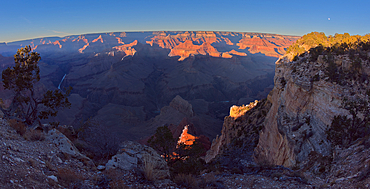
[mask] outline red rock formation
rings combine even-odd
[[[184,143],[186,145],[192,145],[196,139],[197,139],[199,138],[195,136],[190,134],[189,132],[188,134],[188,125],[186,125],[183,130],[179,138],[178,143],[181,144],[179,143]]]
[[[88,41],[85,37],[86,36],[81,35],[79,36],[78,37],[78,38],[73,39],[72,42],[78,42],[82,41],[86,44],[85,45],[77,51],[79,51],[79,53],[83,53],[84,50],[89,46],[89,42]]]
[[[289,36],[289,39],[287,36],[286,38],[282,36],[262,35],[247,35],[236,44],[239,46],[239,49],[244,49],[249,48],[249,51],[253,54],[257,53],[261,53],[266,55],[269,56],[278,57],[285,53],[285,48],[286,48],[291,45],[294,41],[298,39],[298,37],[293,37]]]
[[[173,48],[169,54],[169,56],[180,56],[180,57],[179,61],[183,60],[191,55],[195,55],[200,54],[204,55],[209,54],[210,56],[219,57],[221,56],[221,52],[220,54],[210,43],[206,42],[201,45],[194,45],[192,40],[186,40],[186,41]]]
[[[220,57],[225,58],[232,58],[232,54],[231,56],[230,54],[226,52],[227,53],[222,53],[222,56]]]
[[[247,54],[243,52],[239,52],[233,49],[234,50],[232,50],[227,53],[232,54],[240,56],[247,56]]]
[[[88,44],[88,40],[84,37],[86,36],[81,35],[76,38],[71,41],[73,42],[78,41],[76,42],[82,41],[86,43],[87,44]]]
[[[117,39],[119,44],[124,44],[124,42],[122,42],[122,39],[118,37],[115,38]]]
[[[54,45],[58,45],[60,49],[61,47],[62,49],[62,46],[58,40],[52,43]]]
[[[92,43],[94,43],[98,41],[99,39],[102,44],[104,42],[101,35],[99,35],[99,37],[93,40]]]
[[[136,52],[137,51],[133,48],[132,47],[138,44],[138,41],[136,40],[132,42],[132,43],[119,46],[116,46],[111,49],[116,49],[116,50],[125,52],[126,56],[131,56],[129,55],[133,56]]]
[[[205,54],[215,57],[231,58],[233,55],[244,56],[249,52],[253,54],[256,53],[261,53],[267,56],[279,57],[281,55],[285,53],[285,49],[295,41],[299,37],[291,36],[286,36],[270,34],[249,33],[227,32],[199,31],[171,32],[166,31],[161,31],[157,32],[144,32],[139,34],[130,32],[114,33],[115,32],[100,34],[89,34],[77,36],[69,36],[56,40],[51,40],[46,38],[29,42],[29,43],[33,49],[40,48],[40,44],[45,46],[41,48],[51,49],[45,45],[57,45],[59,49],[76,51],[83,53],[89,47],[94,52],[108,48],[113,48],[119,45],[124,45],[128,41],[137,40],[152,45],[150,46],[157,45],[162,48],[171,49],[169,56],[180,56],[180,61],[192,55]],[[234,47],[239,46],[239,51]],[[134,54],[133,51],[127,54]]]
[[[215,57],[231,58],[232,54],[242,56],[246,56],[246,52],[238,52],[234,49],[229,52],[219,52],[218,48],[214,48],[207,51],[202,51],[200,46],[206,43],[208,48],[212,44],[219,44],[220,47],[230,46],[236,44],[243,50],[247,48],[252,54],[261,53],[269,56],[278,57],[285,53],[285,49],[294,42],[298,38],[293,36],[284,36],[268,34],[254,34],[244,33],[222,32],[199,31],[195,32],[189,32],[187,31],[182,33],[180,32],[174,35],[169,32],[153,32],[154,37],[152,37],[150,41],[145,42],[151,45],[156,44],[163,48],[171,49],[169,56],[180,56],[180,61],[183,60],[191,55],[202,54],[208,54]],[[241,40],[232,42],[233,38],[238,35],[244,35]]]
[[[196,140],[202,144],[205,150],[209,150],[211,146],[211,142],[210,142],[209,138],[203,135],[199,135],[197,134],[198,132],[195,127],[193,123],[189,122],[190,121],[186,118],[184,118],[181,122],[173,131],[173,135],[176,139],[177,137],[179,138],[178,143],[183,143],[187,145],[192,145],[194,142]],[[180,130],[181,132],[181,133],[179,132]]]
[[[83,52],[89,45],[89,43],[88,43],[81,48],[79,50],[80,53],[84,53]]]

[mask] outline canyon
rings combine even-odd
[[[62,124],[72,125],[77,129],[88,120],[93,120],[96,126],[108,133],[113,133],[122,140],[137,140],[154,133],[155,128],[165,124],[172,124],[177,125],[185,118],[189,118],[201,134],[213,139],[221,130],[223,118],[227,113],[230,106],[234,104],[246,104],[256,99],[264,98],[272,87],[274,64],[278,56],[284,54],[286,48],[299,37],[270,34],[233,32],[191,31],[178,32],[164,31],[155,32],[117,32],[93,34],[75,35],[63,37],[49,37],[0,44],[0,71],[15,64],[11,56],[15,54],[16,50],[29,44],[34,51],[38,52],[42,58],[39,64],[41,71],[41,82],[37,87],[39,91],[72,86],[73,90],[69,98],[72,105],[71,109],[61,110],[56,118],[47,121],[58,121]],[[168,106],[177,95],[189,102],[192,106],[194,111],[193,115],[185,114],[178,110],[173,111]],[[4,106],[9,105],[12,94],[0,86],[0,96],[3,100]]]
[[[45,55],[40,63],[42,82],[36,86],[38,92],[50,88],[73,86],[73,91],[69,98],[72,103],[71,109],[60,111],[60,116],[46,121],[59,121],[72,127],[79,133],[72,147],[58,149],[72,151],[74,155],[70,165],[78,164],[77,145],[83,150],[84,142],[94,147],[107,149],[120,144],[119,151],[114,147],[109,162],[97,169],[133,171],[144,163],[143,157],[151,154],[159,166],[157,171],[161,173],[159,180],[169,177],[169,171],[177,169],[173,164],[169,167],[152,148],[143,145],[159,126],[167,125],[177,141],[190,145],[197,141],[208,151],[195,161],[191,168],[202,170],[197,177],[204,180],[208,174],[217,175],[216,186],[225,185],[229,188],[243,187],[276,188],[368,188],[370,181],[369,155],[370,137],[369,125],[370,115],[370,91],[368,86],[370,71],[370,35],[362,36],[338,35],[326,37],[323,33],[313,32],[301,37],[267,34],[224,32],[128,32],[124,33],[90,34],[50,40],[42,39],[28,42]],[[23,139],[12,135],[17,132],[8,127],[12,123],[1,119],[4,131],[1,146],[18,153],[6,154],[3,158],[10,164],[2,163],[4,168],[23,158],[12,146]],[[11,49],[25,43],[17,42],[0,46],[2,69],[12,64]],[[47,124],[41,127],[45,135],[58,145],[60,138],[67,138]],[[1,106],[9,105],[12,93],[0,87]],[[69,126],[59,126],[60,132],[68,130]],[[132,184],[143,184],[136,179]],[[26,132],[36,132],[34,127]],[[86,173],[89,178],[94,170]],[[141,144],[126,140],[137,140]],[[290,44],[290,48],[283,47]]]

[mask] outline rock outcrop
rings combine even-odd
[[[271,106],[270,102],[266,100],[263,100],[259,102],[253,102],[246,106],[234,106],[230,108],[230,115],[236,109],[242,108],[243,110],[236,115],[238,116],[232,115],[225,117],[221,135],[216,137],[212,142],[211,148],[207,152],[204,160],[208,163],[218,156],[223,154],[226,149],[235,149],[240,156],[244,155],[250,162],[252,159],[253,149],[257,146],[258,140],[258,135],[261,130],[264,126],[263,122],[266,114],[269,110]],[[245,107],[250,107],[250,109],[246,109]]]
[[[265,54],[269,56],[279,57],[285,53],[285,46],[290,46],[297,38],[294,40],[288,40],[283,36],[276,36],[268,34],[258,34],[254,35],[247,35],[236,44],[241,48],[239,49],[244,49],[249,48],[249,51],[254,54],[255,53],[261,53]]]
[[[139,169],[144,170],[146,169],[145,166],[153,166],[153,173],[155,176],[154,180],[159,180],[169,178],[170,174],[169,173],[169,169],[166,162],[153,148],[134,142],[130,141],[126,141],[120,145],[120,149],[115,156],[112,157],[105,166],[107,170],[108,169],[115,169],[117,168],[125,170]]]
[[[289,167],[298,164],[306,159],[311,151],[327,156],[332,154],[331,144],[328,140],[325,131],[330,126],[334,116],[341,115],[349,115],[349,112],[343,108],[343,102],[344,98],[360,98],[365,99],[368,82],[366,78],[362,83],[360,80],[346,78],[345,74],[350,74],[349,69],[350,60],[348,54],[333,56],[333,60],[341,71],[343,70],[342,79],[337,81],[331,81],[325,71],[329,65],[328,61],[324,61],[322,56],[318,56],[316,60],[311,60],[310,55],[307,53],[292,61],[288,55],[282,57],[277,61],[274,80],[275,86],[268,96],[268,101],[272,102],[272,106],[266,117],[264,129],[261,131],[257,148],[255,150],[255,160],[258,162],[267,162],[271,164],[282,165]],[[370,63],[366,60],[361,62],[363,75],[369,75],[368,67]]]
[[[267,97],[267,101],[270,107],[263,113],[264,121],[260,123],[262,127],[258,131],[259,135],[254,150],[254,160],[261,165],[282,165],[288,167],[299,166],[302,162],[306,161],[310,155],[318,153],[317,157],[329,158],[333,156],[333,144],[338,140],[348,145],[352,144],[357,139],[366,137],[368,134],[366,126],[360,124],[369,120],[370,110],[368,106],[370,92],[369,88],[370,62],[368,58],[369,50],[368,36],[349,36],[349,34],[327,37],[322,33],[313,32],[303,37],[290,47],[289,53],[279,58],[276,64],[274,82],[274,87]],[[243,123],[238,123],[245,115],[240,115],[246,111],[247,115],[251,110],[247,111],[248,107],[231,107],[230,116],[225,118],[222,134],[213,141],[211,149],[207,153],[206,158],[207,162],[218,155],[222,155],[224,146],[234,141],[228,149],[239,149],[238,145],[245,145],[248,143],[238,141],[240,135],[247,130],[240,126],[252,120],[244,119]],[[332,120],[346,119],[351,121],[332,124]],[[335,137],[333,133],[337,127],[344,127],[343,134],[336,130]],[[242,128],[238,134],[232,134],[240,128]],[[344,43],[343,38],[353,42]],[[232,117],[235,117],[237,121],[233,122]],[[319,44],[314,45],[313,40]],[[358,122],[350,120],[361,120]]]
[[[171,131],[172,131],[174,138],[178,138],[178,143],[183,143],[186,145],[191,145],[197,140],[203,147],[205,151],[209,150],[211,146],[211,142],[210,142],[209,138],[202,134],[200,134],[199,128],[195,128],[194,124],[189,121],[188,118],[184,118],[176,128],[170,127]],[[206,155],[204,154],[203,154],[201,155]]]
[[[185,42],[178,45],[172,49],[169,55],[170,56],[179,56],[181,57],[177,60],[181,61],[190,56],[191,55],[195,55],[199,54],[204,55],[210,54],[208,55],[215,57],[220,57],[221,55],[211,44],[206,42],[201,45],[194,45],[192,41],[188,40],[185,41]]]
[[[85,155],[81,153],[80,152],[75,146],[66,136],[56,129],[54,128],[47,132],[46,139],[48,141],[53,144],[63,153],[79,160],[91,167],[95,167],[94,162],[89,158]]]
[[[182,98],[182,97],[178,95],[171,101],[170,106],[173,108],[182,113],[188,117],[192,117],[194,114],[192,107],[192,105]]]

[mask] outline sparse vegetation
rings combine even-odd
[[[30,141],[43,141],[45,139],[45,135],[42,131],[38,130],[35,130],[31,129],[29,130],[25,133],[23,137],[27,140]]]
[[[83,181],[83,179],[84,179],[82,175],[77,173],[73,170],[68,168],[59,168],[57,171],[57,175],[58,179],[62,185],[68,187],[72,187]]]
[[[151,159],[149,155],[145,155],[143,159],[144,161],[143,171],[144,173],[145,178],[149,181],[154,181],[157,177],[157,172],[155,170],[156,164],[156,160],[155,162],[152,158]]]
[[[287,83],[284,77],[283,76],[280,80],[280,81],[282,88],[285,88],[286,83]]]
[[[189,188],[197,188],[198,186],[198,181],[192,174],[188,174],[180,173],[181,174],[177,174],[174,178],[173,181],[177,184],[184,187]]]
[[[353,82],[364,83],[369,82],[369,78],[365,67],[369,66],[370,59],[369,55],[370,49],[370,34],[364,35],[365,36],[355,35],[352,36],[347,33],[343,34],[336,34],[333,36],[327,36],[323,33],[313,32],[303,36],[289,47],[287,51],[287,57],[292,63],[292,73],[298,78],[308,73],[306,72],[308,71],[298,72],[296,67],[302,64],[305,65],[304,70],[311,69],[309,77],[311,82],[318,81],[324,79],[327,81],[344,86],[353,84]],[[324,72],[324,74],[319,72],[318,68]]]
[[[327,36],[322,32],[311,32],[311,33],[304,35],[289,47],[288,47],[286,52],[294,57],[299,56],[307,52],[311,55],[310,61],[316,61],[318,55],[324,54],[330,52],[338,55],[342,55],[347,52],[353,50],[358,52],[362,50],[368,50],[370,46],[369,40],[370,38],[370,34],[364,35],[365,36],[355,35],[352,36],[347,33],[341,34],[336,34],[333,36]]]
[[[370,90],[368,90],[366,95],[368,99],[357,98],[350,100],[345,98],[342,103],[342,107],[346,109],[350,112],[351,116],[352,117],[348,117],[344,115],[339,115],[334,117],[330,126],[326,129],[327,139],[334,145],[345,146],[343,147],[349,146],[352,142],[358,140],[356,139],[362,138],[370,134],[370,109],[369,105],[370,99]]]
[[[15,119],[10,119],[9,121],[9,125],[16,130],[16,132],[22,136],[26,133],[27,129],[26,125],[22,122]]]
[[[179,173],[199,175],[201,171],[205,169],[205,164],[204,160],[200,158],[205,152],[203,145],[197,140],[195,140],[192,145],[178,144],[178,145],[175,151],[178,155],[174,158],[169,161],[170,170],[172,175],[181,174]]]

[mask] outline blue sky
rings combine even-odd
[[[174,0],[137,0],[125,1],[103,0],[36,0],[30,1],[0,0],[0,42],[8,42],[39,37],[56,36],[62,36],[78,34],[123,31],[159,31],[163,30],[180,31],[226,31],[249,32],[258,32],[291,35],[302,35],[314,31],[325,32],[328,36],[336,33],[365,34],[370,33],[370,14],[368,10],[370,6],[370,1],[348,0],[327,1],[323,0],[319,1],[314,0],[308,1],[281,1],[271,0],[259,1],[237,0],[188,0],[184,1]]]

